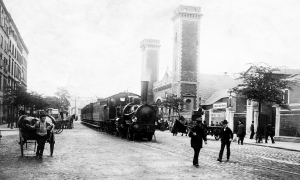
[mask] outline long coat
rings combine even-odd
[[[226,129],[222,128],[221,131],[221,135],[220,133],[221,141],[222,143],[226,143],[230,142],[229,140],[233,138],[233,134],[231,129],[228,127],[224,128]]]
[[[189,137],[191,137],[191,147],[196,148],[202,148],[203,140],[206,141],[207,141],[206,135],[203,127],[198,125],[196,125],[196,126],[192,128],[189,134]],[[195,136],[193,133],[193,132],[197,134]]]
[[[238,127],[238,130],[237,135],[240,137],[244,137],[246,135],[245,126],[242,124],[241,123]]]

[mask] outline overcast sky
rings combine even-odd
[[[248,63],[263,62],[273,66],[285,66],[292,69],[299,69],[300,45],[300,1],[296,0],[285,1],[281,0],[228,0],[224,1],[218,0],[3,0],[15,23],[29,51],[28,66],[28,89],[46,95],[54,95],[58,87],[67,87],[71,95],[83,97],[106,97],[125,90],[140,94],[141,68],[142,53],[140,47],[140,42],[144,39],[151,38],[160,40],[161,44],[160,53],[160,79],[168,66],[172,68],[172,41],[173,23],[171,19],[173,15],[173,11],[180,5],[200,6],[203,16],[201,20],[200,51],[200,73],[212,73],[217,74],[226,72],[233,73],[244,71],[249,67]]]

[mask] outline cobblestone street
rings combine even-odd
[[[86,127],[79,122],[75,122],[75,128],[70,130],[66,129],[60,134],[56,134],[56,141],[53,157],[50,157],[49,144],[46,145],[43,159],[36,159],[33,144],[29,144],[27,149],[25,149],[25,156],[21,158],[20,148],[18,144],[18,135],[10,135],[3,137],[0,142],[0,179],[3,180],[9,179],[13,180],[18,179],[300,179],[300,153],[295,151],[290,151],[286,150],[245,144],[242,146],[234,142],[231,148],[232,152],[231,161],[221,163],[216,161],[220,145],[220,141],[209,140],[200,153],[200,168],[192,167],[192,161],[193,151],[190,147],[189,137],[185,136],[173,136],[167,131],[163,132],[159,131],[156,132],[156,141],[149,142],[145,141],[139,141],[135,142],[124,139]]]

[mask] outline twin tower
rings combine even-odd
[[[176,95],[183,98],[185,103],[185,109],[190,110],[197,109],[199,105],[199,59],[200,51],[199,47],[200,37],[200,21],[202,16],[200,7],[184,6],[180,6],[174,11],[173,22],[173,61],[172,74],[166,74],[162,81],[158,81],[159,71],[159,54],[160,44],[159,40],[150,39],[146,39],[141,42],[140,46],[142,50],[142,89],[142,101],[161,101],[168,95]]]

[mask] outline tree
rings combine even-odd
[[[33,106],[36,110],[40,110],[44,109],[48,107],[48,104],[46,100],[42,95],[37,93],[38,92],[31,92],[30,95],[30,103],[32,108]]]
[[[48,108],[60,109],[61,108],[60,105],[60,98],[59,98],[55,96],[47,96],[45,99],[48,104],[49,104]]]
[[[28,93],[26,87],[23,86],[19,84],[14,85],[16,86],[6,86],[4,93],[3,104],[7,106],[8,111],[8,115],[16,114],[19,109],[20,111],[21,107],[25,109],[28,107],[39,110],[39,109],[43,109],[48,106],[48,104],[45,100],[42,95],[35,92],[32,92]]]
[[[165,107],[170,110],[173,109],[173,111],[178,113],[179,117],[180,115],[180,110],[181,110],[180,108],[183,104],[183,99],[181,97],[169,96],[168,96],[165,101],[163,101],[161,105],[164,107]]]
[[[58,91],[54,94],[57,95],[60,101],[60,109],[61,111],[68,110],[68,109],[70,105],[70,103],[68,99],[70,98],[70,95],[67,90],[63,87],[60,87],[56,90]]]
[[[253,65],[250,69],[253,71],[248,71],[240,73],[238,79],[242,80],[242,83],[237,85],[233,90],[236,94],[243,96],[249,100],[258,102],[258,119],[260,116],[262,103],[266,103],[277,104],[280,106],[284,106],[283,97],[283,90],[288,89],[292,90],[292,86],[296,86],[299,84],[299,80],[295,78],[291,80],[291,76],[286,74],[275,73],[273,72],[280,71],[278,68],[273,68],[267,65],[266,67],[257,65]]]
[[[14,85],[16,86],[6,86],[4,90],[3,103],[8,111],[6,111],[8,116],[16,115],[17,110],[20,109],[21,106],[24,106],[23,107],[28,104],[29,98],[29,93],[28,95],[27,90],[25,87],[18,84]]]

